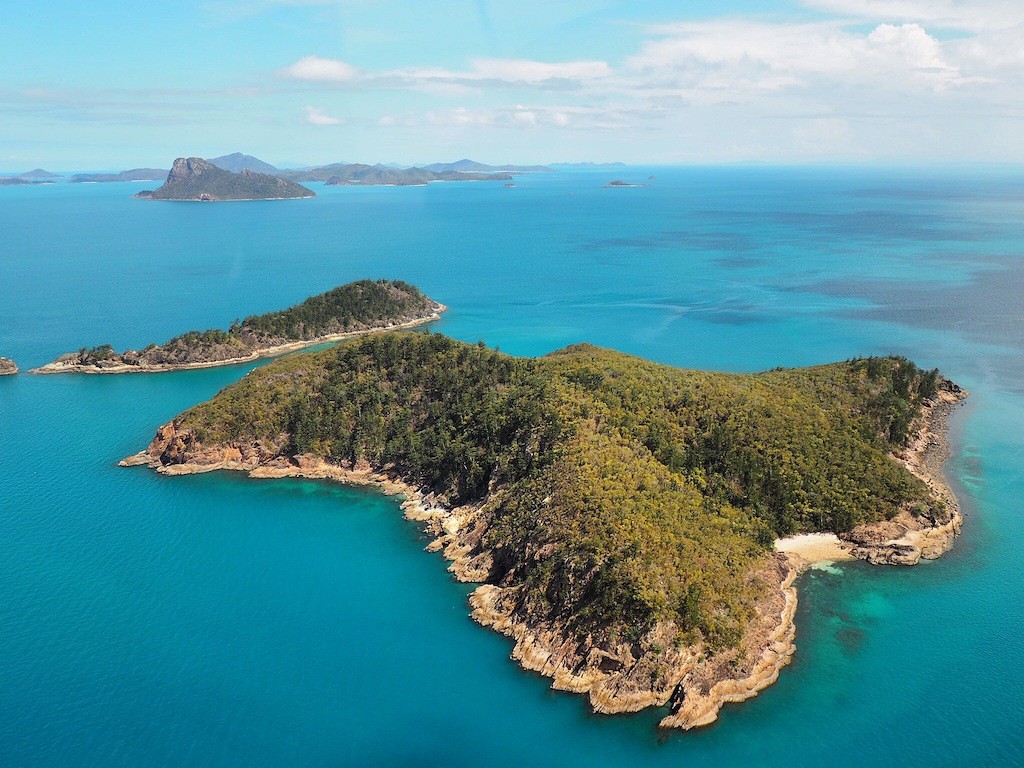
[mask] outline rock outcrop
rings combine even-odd
[[[951,547],[962,526],[962,515],[956,498],[943,477],[942,466],[950,452],[947,435],[948,419],[953,410],[968,396],[967,392],[952,382],[945,379],[936,397],[924,403],[922,415],[914,438],[906,449],[894,457],[914,475],[926,483],[934,496],[942,502],[943,511],[939,514],[904,511],[892,519],[857,527],[839,537],[850,544],[850,555],[874,564],[915,565],[920,561],[937,559]]]
[[[18,366],[10,358],[0,357],[0,376],[17,374],[19,370]]]

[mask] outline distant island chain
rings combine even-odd
[[[518,174],[553,173],[559,167],[621,167],[623,163],[532,165],[489,165],[466,159],[453,162],[406,167],[390,164],[337,163],[294,169],[280,169],[253,156],[237,152],[214,158],[178,157],[169,169],[142,167],[117,172],[77,173],[68,178],[68,184],[83,184],[156,181],[164,182],[158,189],[138,192],[134,197],[150,200],[214,202],[219,201],[300,199],[314,197],[316,193],[302,184],[316,182],[329,186],[424,186],[433,182],[503,181],[506,188],[514,188],[512,181]],[[0,177],[0,186],[52,184],[62,176],[38,168],[16,176]],[[605,185],[610,187],[643,185],[616,180]]]

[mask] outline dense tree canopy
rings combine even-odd
[[[740,375],[681,370],[583,344],[537,359],[523,359],[428,333],[376,335],[316,353],[297,355],[259,369],[178,420],[205,444],[259,441],[284,456],[307,454],[342,463],[364,460],[446,495],[452,504],[483,502],[489,523],[485,544],[495,554],[495,581],[524,585],[528,610],[564,614],[587,626],[629,634],[664,618],[679,625],[681,640],[701,636],[724,644],[739,639],[760,587],[755,576],[776,536],[805,531],[844,531],[859,524],[891,517],[903,509],[937,506],[924,484],[887,455],[905,443],[925,397],[934,397],[939,378],[901,358],[872,358],[816,367]]]
[[[151,344],[139,352],[116,353],[111,345],[105,344],[62,357],[61,361],[81,365],[119,364],[124,365],[173,365],[214,362],[249,356],[255,351],[277,345],[308,341],[343,333],[370,330],[429,316],[434,310],[435,304],[415,287],[402,281],[363,280],[343,285],[284,310],[251,316],[232,324],[229,329],[191,330],[161,345]]]

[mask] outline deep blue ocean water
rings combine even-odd
[[[27,369],[81,346],[109,342],[122,349],[284,306],[354,278],[391,277],[411,281],[451,307],[436,330],[526,356],[585,340],[680,366],[748,371],[894,352],[941,369],[974,393],[954,421],[955,454],[947,467],[967,510],[965,532],[947,557],[909,570],[854,564],[801,577],[797,656],[775,685],[750,702],[725,707],[718,724],[692,733],[658,732],[659,712],[611,717],[589,715],[584,698],[548,691],[548,682],[509,662],[510,642],[467,618],[468,586],[453,582],[415,524],[403,520],[396,502],[373,492],[305,481],[255,481],[230,473],[178,478],[116,468],[116,460],[147,445],[158,425],[241,377],[252,366],[144,376],[0,378],[0,765],[167,766],[273,765],[572,766],[927,766],[1024,765],[1024,567],[1024,170],[727,168],[581,170],[520,178],[513,190],[498,184],[436,184],[426,188],[320,188],[314,200],[200,205],[133,201],[136,184],[0,188],[0,351]],[[604,189],[613,177],[642,182],[654,174],[653,187]]]

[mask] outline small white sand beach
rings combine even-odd
[[[848,560],[854,559],[849,551],[850,545],[840,540],[834,533],[809,533],[777,539],[774,545],[776,550],[793,556],[810,564]]]

